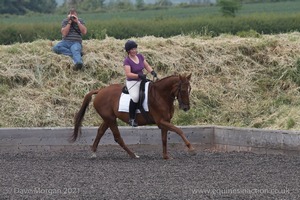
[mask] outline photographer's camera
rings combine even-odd
[[[75,20],[76,18],[76,17],[72,15],[71,17],[70,15],[70,20]]]

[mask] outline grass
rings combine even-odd
[[[287,2],[269,3],[244,4],[241,11],[234,18],[223,17],[219,11],[219,7],[215,6],[197,7],[181,8],[177,7],[161,10],[151,10],[139,11],[135,10],[129,11],[116,11],[100,13],[83,13],[79,15],[86,21],[88,32],[83,39],[103,39],[107,36],[119,39],[126,39],[132,37],[142,37],[152,35],[158,37],[172,37],[178,35],[189,35],[195,37],[199,35],[210,37],[214,37],[224,33],[231,34],[236,34],[243,37],[248,37],[250,33],[257,37],[261,34],[275,34],[299,31],[299,13],[292,9],[300,6],[300,2],[292,1]],[[67,16],[63,15],[52,15],[30,14],[32,15],[20,16],[0,15],[1,28],[0,26],[0,44],[8,44],[30,42],[41,39],[57,40],[61,38],[60,25],[61,20]],[[261,7],[265,8],[261,11]],[[252,33],[248,32],[252,29]]]
[[[121,11],[111,11],[96,13],[83,13],[79,15],[88,22],[98,21],[123,20],[127,20],[131,19],[138,20],[154,20],[175,19],[192,18],[201,16],[208,17],[217,16],[221,16],[220,7],[216,6],[200,6],[198,7],[174,7],[166,9],[150,10],[145,10],[141,11],[137,10]],[[286,14],[297,14],[299,10],[300,5],[300,1],[285,1],[287,2],[264,3],[243,4],[242,9],[238,11],[237,16],[244,16],[256,14],[261,13],[270,13],[283,15]],[[58,14],[54,15],[42,14],[32,14],[24,16],[18,16],[4,15],[0,16],[0,24],[34,24],[39,23],[43,24],[48,23],[53,24],[61,21],[67,15]]]

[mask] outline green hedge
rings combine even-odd
[[[299,31],[300,18],[300,14],[288,14],[284,15],[266,14],[259,14],[255,15],[234,17],[222,17],[218,16],[214,17],[198,17],[178,19],[173,18],[163,19],[138,20],[130,19],[115,19],[104,21],[95,20],[87,23],[88,33],[83,39],[102,39],[107,35],[119,39],[124,39],[132,37],[141,37],[151,35],[158,37],[169,37],[182,34],[196,34],[203,35],[208,34],[211,36],[217,36],[223,33],[235,34],[239,32],[253,30],[259,33],[268,34],[275,34],[295,31]],[[19,42],[30,42],[39,39],[60,40],[61,36],[60,31],[60,24],[55,23],[38,23],[30,24],[22,23],[24,24],[13,25],[3,24],[0,28],[0,44],[9,44]]]
[[[25,42],[31,42],[38,39],[46,39],[55,40],[59,38],[61,38],[60,29],[60,25],[55,24],[32,24],[28,23],[30,24],[22,24],[2,25],[0,28],[0,44],[10,44],[20,42],[20,43]]]

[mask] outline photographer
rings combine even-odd
[[[72,57],[74,64],[73,70],[79,70],[83,68],[82,53],[82,35],[84,35],[87,33],[87,29],[83,20],[78,18],[78,17],[77,13],[75,9],[71,9],[68,14],[67,18],[63,20],[61,24],[62,26],[61,30],[62,36],[62,40],[53,47],[53,51],[58,54],[62,54],[67,55]]]

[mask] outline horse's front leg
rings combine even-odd
[[[189,152],[193,155],[195,155],[195,150],[192,146],[191,144],[185,136],[182,130],[181,129],[166,121],[162,121],[164,120],[160,121],[159,126],[162,130],[166,129],[167,130],[175,132],[182,138],[185,143],[185,144],[188,148]]]
[[[167,131],[169,130],[165,129],[161,129],[162,138],[163,154],[163,159],[170,159],[169,155],[168,157],[167,148]]]

